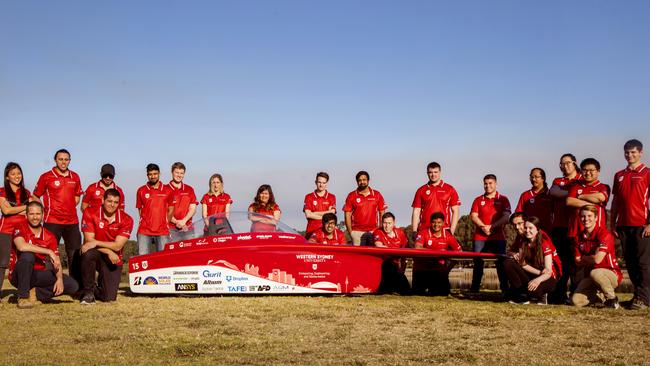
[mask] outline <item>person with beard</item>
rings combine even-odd
[[[122,189],[114,182],[115,172],[114,166],[110,164],[104,164],[100,170],[100,175],[101,179],[99,181],[88,186],[84,194],[81,206],[81,212],[90,207],[91,208],[101,207],[105,191],[112,188],[118,190],[121,196],[125,197]],[[120,209],[125,211],[125,205],[124,198],[120,202]]]
[[[55,235],[43,226],[43,206],[38,200],[26,204],[26,222],[15,229],[13,235],[13,245],[10,263],[9,277],[11,284],[17,288],[18,308],[32,308],[35,304],[36,300],[45,301],[62,294],[71,295],[77,292],[79,285],[75,280],[63,273],[58,251],[58,242]]]
[[[343,209],[345,213],[345,225],[352,238],[352,244],[356,246],[363,245],[372,246],[372,233],[379,225],[379,219],[384,213],[388,206],[386,204],[383,197],[380,192],[369,187],[369,173],[365,171],[359,171],[355,177],[357,184],[357,189],[349,193],[346,199]]]
[[[149,163],[146,168],[148,182],[137,190],[136,199],[136,204],[140,217],[139,225],[137,234],[138,248],[139,255],[151,253],[150,247],[152,243],[156,246],[157,251],[162,251],[169,240],[169,229],[168,224],[171,220],[174,210],[174,194],[170,187],[164,184],[160,180],[160,170],[157,164]]]
[[[347,244],[345,234],[340,230],[336,226],[337,220],[337,216],[332,213],[326,213],[321,217],[322,225],[319,229],[312,233],[308,240],[310,243],[330,245],[343,245]]]
[[[24,181],[21,167],[17,163],[9,162],[6,166],[4,172],[4,187],[0,187],[0,207],[2,215],[0,218],[0,294],[4,282],[5,272],[9,263],[11,249],[12,235],[15,229],[26,222],[25,210],[31,194],[24,186]]]
[[[120,209],[122,197],[118,190],[110,188],[104,192],[102,206],[85,210],[82,219],[82,229],[84,236],[84,243],[81,248],[81,267],[83,279],[83,295],[80,304],[93,304],[96,298],[102,301],[115,301],[121,277],[123,260],[123,248],[130,236],[133,228],[133,220],[127,213]],[[97,271],[99,273],[96,283],[95,276]]]
[[[551,233],[553,214],[553,200],[549,193],[549,189],[547,185],[545,171],[541,168],[536,167],[531,170],[529,176],[531,188],[521,194],[517,205],[514,212],[523,212],[527,216],[533,216],[537,217],[541,220],[542,230],[547,233]]]

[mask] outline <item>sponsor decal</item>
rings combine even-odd
[[[227,241],[232,240],[232,237],[230,236],[225,237],[213,238],[213,242],[217,242],[222,243]]]
[[[174,244],[170,244],[169,247],[170,249],[174,249],[175,247],[175,245]]]
[[[196,283],[176,283],[175,286],[175,290],[178,291],[198,291],[198,284]]]
[[[143,284],[146,285],[158,285],[158,282],[156,278],[152,276],[150,276],[145,278]]]
[[[222,284],[222,281],[220,280],[204,280],[203,283],[203,285],[218,285]]]
[[[146,260],[142,262],[142,267],[143,269],[147,269],[148,267],[148,260],[147,262]]]
[[[268,234],[264,234],[266,235],[258,235],[254,236],[258,239],[262,239],[263,240],[272,238],[272,235]]]
[[[248,281],[249,279],[248,277],[242,276],[241,277],[228,275],[226,277],[227,282],[236,281]]]
[[[278,235],[278,238],[283,239],[295,239],[295,237],[294,236],[282,235]]]
[[[306,279],[324,279],[331,275],[331,273],[329,272],[319,272],[313,271],[315,272],[299,272],[298,275],[301,276]]]
[[[275,291],[289,290],[290,288],[290,286],[293,290],[293,288],[292,286],[286,285],[273,285],[272,288]]]
[[[318,266],[318,264],[314,263],[312,265],[312,270],[317,270]]]
[[[212,272],[208,270],[204,270],[202,273],[202,276],[208,278],[220,278],[221,276],[221,272]]]
[[[161,285],[171,285],[171,276],[159,276],[158,279],[158,284]]]
[[[198,271],[173,271],[173,275],[198,275]]]
[[[194,244],[199,245],[204,245],[208,244],[208,241],[205,239],[201,239],[199,240]]]
[[[228,292],[246,292],[247,289],[246,286],[227,286]]]
[[[133,285],[142,285],[142,277],[138,276],[137,276],[134,278]]]
[[[261,285],[257,286],[253,285],[248,287],[248,291],[253,292],[258,291],[256,292],[261,292],[270,291],[271,289],[272,288],[268,285]]]
[[[334,255],[312,254],[297,254],[295,259],[302,260],[307,263],[320,263],[325,262],[329,260],[333,260],[334,259]]]
[[[250,235],[244,235],[246,236],[241,236],[237,237],[237,240],[251,240],[252,238],[252,236]]]

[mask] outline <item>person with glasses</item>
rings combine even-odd
[[[85,191],[81,205],[81,211],[84,211],[88,208],[93,208],[100,207],[102,204],[105,191],[112,188],[117,190],[122,198],[118,209],[125,210],[124,193],[122,189],[114,182],[115,172],[114,166],[110,164],[105,164],[101,167],[100,174],[101,179],[97,182],[89,185]]]
[[[587,158],[581,162],[580,167],[582,172],[583,178],[571,187],[567,196],[566,203],[570,209],[568,236],[574,243],[576,237],[584,230],[584,226],[580,223],[579,216],[579,211],[581,207],[588,205],[595,205],[598,209],[598,214],[596,218],[596,225],[599,227],[606,224],[606,207],[610,194],[610,187],[598,181],[601,165],[595,158]]]

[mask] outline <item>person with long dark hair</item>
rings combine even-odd
[[[527,216],[534,216],[540,219],[541,227],[546,233],[550,233],[552,228],[553,208],[553,199],[549,194],[549,190],[546,179],[546,172],[541,168],[538,167],[531,169],[529,176],[531,188],[521,194],[518,203],[514,212],[522,212]]]
[[[524,241],[519,249],[517,259],[503,261],[503,268],[510,284],[510,290],[511,302],[519,304],[527,304],[531,298],[543,305],[547,304],[547,294],[554,290],[558,279],[561,274],[561,264],[555,248],[549,237],[541,230],[540,220],[535,217],[528,217],[525,222]]]
[[[248,212],[260,214],[264,216],[256,215],[249,215],[252,222],[251,232],[271,232],[276,231],[276,225],[281,216],[281,211],[279,206],[275,201],[274,195],[271,186],[267,184],[263,184],[258,189],[254,201],[248,208]]]
[[[15,229],[26,222],[25,209],[30,197],[30,193],[24,186],[23,174],[20,165],[14,162],[9,162],[4,169],[4,186],[0,188],[0,207],[2,214],[0,218],[0,294],[1,292],[6,270],[9,263],[12,235]]]

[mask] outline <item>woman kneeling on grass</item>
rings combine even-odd
[[[529,299],[535,299],[539,305],[547,305],[547,294],[554,290],[558,278],[561,273],[561,264],[554,245],[547,235],[539,228],[540,220],[533,216],[527,218],[525,222],[524,242],[519,250],[519,255],[513,260],[504,260],[503,267],[511,286],[511,303],[524,304],[529,303]]]
[[[576,239],[575,259],[578,270],[577,277],[581,278],[571,299],[573,304],[580,307],[593,303],[602,303],[601,293],[604,298],[604,305],[609,308],[619,309],[619,303],[614,291],[621,282],[623,277],[615,255],[615,238],[604,226],[597,227],[596,223],[599,212],[598,208],[592,205],[587,205],[580,208],[579,217],[584,229]]]

